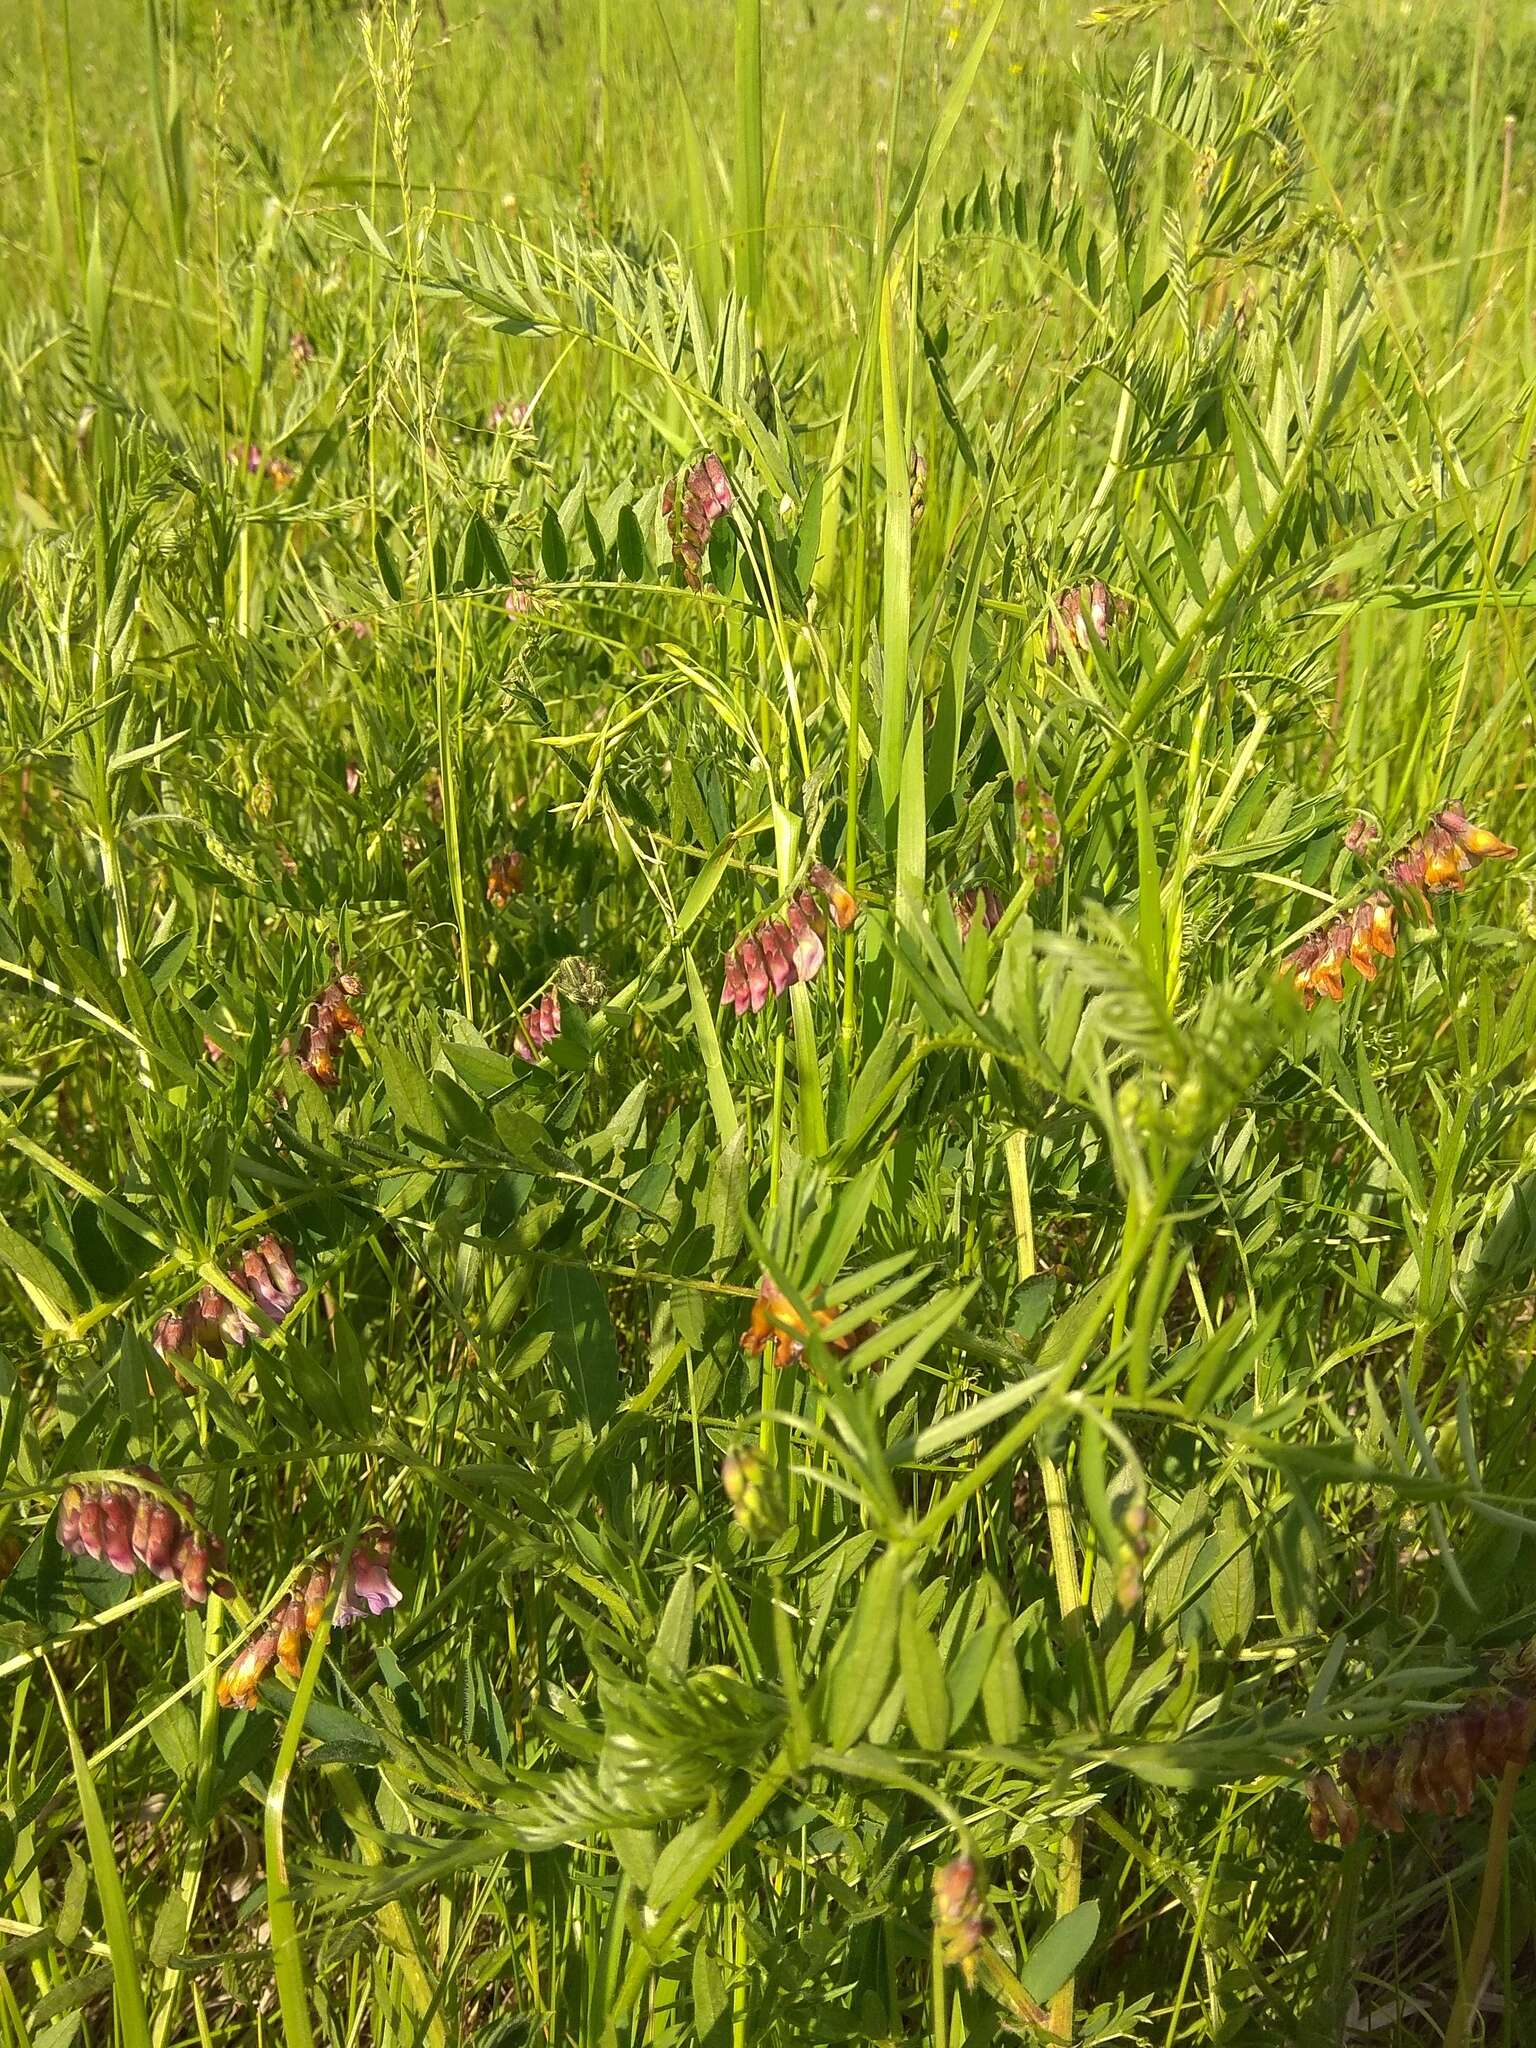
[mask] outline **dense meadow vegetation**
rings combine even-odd
[[[0,112],[0,2042],[803,2048],[803,2044],[1523,2042],[1536,2038],[1536,1502],[1529,1361],[1536,1216],[1532,537],[1536,522],[1536,22],[1509,2],[947,0],[9,0]]]

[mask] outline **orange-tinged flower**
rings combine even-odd
[[[305,1605],[302,1596],[295,1592],[279,1611],[277,1618],[278,1632],[277,1653],[284,1670],[293,1678],[297,1679],[301,1673],[305,1634]]]
[[[486,898],[495,909],[504,909],[514,895],[522,894],[526,888],[525,859],[520,851],[513,849],[492,857],[486,887]]]
[[[361,981],[352,973],[341,973],[331,982],[311,1006],[301,1033],[297,1057],[298,1063],[320,1087],[329,1089],[338,1083],[337,1056],[343,1038],[349,1036],[361,1039],[365,1033],[361,1017],[353,1006],[353,1000],[361,994]]]
[[[295,1575],[284,1600],[261,1633],[252,1639],[227,1667],[218,1687],[219,1704],[245,1710],[256,1707],[261,1680],[276,1661],[295,1681],[300,1676],[308,1641],[319,1629],[333,1586],[337,1592],[331,1627],[343,1630],[365,1613],[377,1616],[397,1604],[403,1596],[389,1576],[395,1533],[386,1523],[374,1523],[362,1532],[349,1556],[334,1555]]]
[[[1401,889],[1421,896],[1428,891],[1460,893],[1465,886],[1464,877],[1484,859],[1514,858],[1517,850],[1483,827],[1467,819],[1463,806],[1455,801],[1435,814],[1430,825],[1387,863],[1386,878]]]
[[[1425,881],[1429,889],[1447,889],[1458,892],[1465,886],[1461,878],[1472,866],[1471,859],[1441,827],[1433,826],[1423,835],[1423,846]]]
[[[1380,888],[1306,937],[1285,959],[1295,988],[1309,1008],[1319,996],[1338,1001],[1344,994],[1343,966],[1348,963],[1368,982],[1376,979],[1378,959],[1396,956],[1396,909],[1391,897]],[[1461,893],[1467,877],[1483,859],[1514,858],[1517,850],[1469,819],[1458,801],[1435,813],[1428,827],[1384,864],[1381,878],[1395,889],[1423,900],[1429,893]],[[1350,843],[1357,852],[1363,850],[1365,839],[1351,828]]]
[[[1365,981],[1374,980],[1378,970],[1375,956],[1393,957],[1395,953],[1395,912],[1389,900],[1383,894],[1375,894],[1360,903],[1350,920],[1349,961]]]
[[[742,1351],[755,1356],[772,1346],[775,1366],[782,1369],[803,1355],[809,1329],[803,1317],[768,1274],[763,1275],[752,1310],[748,1329],[741,1339]],[[847,1355],[873,1331],[873,1325],[866,1324],[851,1332],[825,1339],[832,1351]],[[840,1310],[812,1306],[812,1322],[823,1333],[838,1317]]]
[[[244,1711],[252,1709],[257,1705],[260,1684],[278,1655],[279,1631],[276,1624],[270,1622],[260,1633],[247,1642],[225,1668],[220,1678],[217,1691],[218,1703]]]
[[[858,915],[858,901],[846,885],[825,863],[818,862],[810,869],[810,879],[825,899],[834,922],[839,930],[845,932],[851,928]]]
[[[988,1887],[985,1874],[975,1857],[965,1853],[935,1871],[932,1881],[933,1916],[945,1963],[959,1969],[967,1986],[974,1984],[978,1971],[977,1955],[995,1924],[987,1910]]]
[[[1514,858],[1518,850],[1501,840],[1489,830],[1467,819],[1462,805],[1457,800],[1435,815],[1434,824],[1455,840],[1465,853],[1478,861],[1489,858]]]

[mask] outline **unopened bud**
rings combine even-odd
[[[764,1545],[777,1541],[788,1525],[775,1467],[755,1446],[743,1445],[727,1453],[721,1465],[722,1483],[735,1520],[751,1542]]]
[[[932,1879],[933,1913],[945,1963],[959,1968],[968,1986],[975,1981],[978,1954],[994,1923],[986,1910],[987,1888],[984,1870],[973,1856],[964,1853],[936,1871]]]

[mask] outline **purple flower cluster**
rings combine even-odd
[[[386,1525],[377,1523],[364,1532],[348,1557],[325,1559],[295,1577],[288,1596],[261,1631],[245,1644],[223,1673],[218,1687],[219,1704],[247,1711],[257,1705],[260,1683],[276,1661],[294,1680],[300,1675],[306,1642],[318,1631],[333,1587],[336,1593],[331,1627],[346,1628],[363,1615],[378,1616],[398,1604],[403,1595],[390,1576],[395,1531]]]
[[[718,457],[709,451],[685,474],[680,507],[676,479],[669,479],[663,494],[663,511],[672,533],[674,559],[681,568],[690,589],[702,589],[701,567],[715,523],[734,508],[734,494]]]
[[[197,1527],[192,1498],[178,1490],[173,1496],[176,1506],[161,1496],[169,1491],[158,1473],[145,1464],[128,1468],[148,1484],[143,1488],[116,1482],[68,1484],[61,1493],[56,1530],[58,1542],[69,1554],[106,1562],[115,1570],[131,1577],[141,1566],[161,1581],[179,1580],[185,1605],[205,1604],[210,1588],[224,1597],[232,1590],[221,1571],[225,1556],[223,1541]]]
[[[202,1287],[183,1307],[160,1316],[153,1329],[152,1342],[163,1358],[189,1360],[199,1351],[223,1360],[229,1345],[244,1346],[249,1337],[261,1334],[262,1325],[239,1304],[210,1283]],[[269,1233],[227,1270],[232,1286],[258,1307],[268,1324],[281,1325],[305,1292],[304,1284],[293,1268],[291,1250]]]
[[[514,1050],[517,1056],[531,1063],[537,1060],[542,1050],[560,1034],[562,1023],[561,1007],[558,996],[552,989],[525,1012],[519,1021],[514,1038]]]
[[[730,1005],[738,1018],[751,1011],[754,1015],[796,983],[808,984],[820,971],[826,957],[824,938],[826,917],[807,887],[793,895],[782,918],[769,918],[735,942],[725,955],[721,1006]],[[848,931],[858,914],[857,899],[824,863],[816,863],[809,877],[823,896],[838,930]]]

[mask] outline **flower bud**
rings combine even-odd
[[[776,1468],[755,1445],[743,1445],[727,1453],[721,1464],[721,1480],[735,1520],[753,1544],[764,1545],[774,1542],[786,1531],[787,1519]]]
[[[1054,880],[1058,869],[1061,839],[1057,813],[1051,791],[1020,777],[1015,789],[1018,816],[1020,865],[1037,888],[1048,888]]]
[[[975,1982],[978,1955],[994,1924],[986,1909],[987,1887],[984,1871],[972,1855],[963,1854],[935,1871],[932,1882],[933,1913],[945,1963],[959,1969],[968,1987]]]
[[[562,1012],[558,994],[551,989],[522,1015],[514,1032],[513,1049],[517,1056],[531,1063],[537,1060],[542,1050],[560,1034],[562,1026]]]
[[[926,484],[928,473],[928,464],[920,449],[914,445],[909,456],[909,490],[911,530],[915,532],[922,520],[926,505]]]

